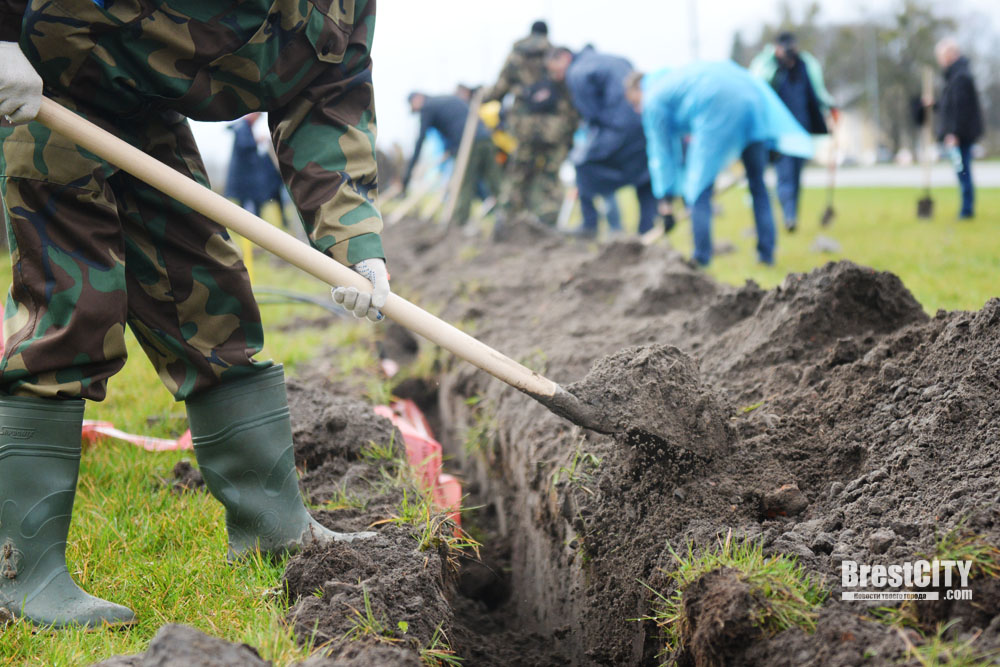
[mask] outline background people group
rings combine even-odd
[[[596,238],[601,209],[606,210],[610,234],[621,230],[615,192],[632,187],[638,199],[638,230],[641,235],[653,228],[658,212],[669,231],[675,221],[673,199],[680,196],[690,213],[695,239],[694,259],[703,266],[711,261],[712,186],[717,175],[738,157],[743,163],[752,199],[760,262],[774,262],[776,233],[769,195],[762,176],[773,161],[777,178],[776,192],[786,230],[798,228],[803,168],[814,152],[812,137],[832,134],[839,122],[839,110],[825,83],[821,64],[811,53],[800,48],[795,33],[779,32],[752,60],[747,70],[732,62],[718,63],[698,62],[633,80],[626,100],[626,79],[633,68],[627,59],[588,46],[577,52],[550,44],[547,24],[537,21],[528,36],[516,42],[495,84],[486,91],[485,100],[503,104],[499,123],[516,141],[503,174],[497,228],[509,217],[527,213],[551,226],[572,201],[563,197],[559,167],[567,160],[573,167],[583,223],[571,233],[582,238]],[[943,40],[936,53],[945,78],[939,100],[924,100],[937,109],[938,136],[953,156],[962,194],[961,218],[970,218],[975,211],[971,168],[973,144],[983,135],[983,117],[969,64],[953,40]],[[836,142],[830,160],[837,161]]]
[[[633,187],[638,199],[638,230],[641,235],[652,229],[659,213],[668,232],[675,223],[674,199],[680,196],[690,214],[694,235],[694,261],[707,266],[713,255],[711,228],[713,186],[719,173],[738,158],[742,161],[753,204],[759,261],[770,265],[775,259],[776,231],[764,171],[773,161],[777,178],[776,193],[788,232],[798,228],[802,172],[814,152],[813,137],[830,134],[838,124],[839,110],[826,86],[821,65],[811,53],[800,48],[793,32],[778,32],[745,69],[733,62],[699,62],[642,76],[634,73],[629,60],[588,46],[577,52],[550,44],[547,24],[537,21],[528,36],[516,42],[495,84],[487,90],[484,99],[502,105],[498,122],[516,141],[504,171],[496,230],[510,217],[526,213],[551,226],[572,201],[563,197],[559,168],[568,157],[573,167],[583,223],[571,234],[587,239],[597,237],[600,201],[613,235],[622,230],[615,192]],[[962,194],[961,219],[974,215],[974,194],[971,172],[972,146],[984,132],[982,114],[969,65],[953,40],[943,40],[936,53],[945,78],[939,101],[924,100],[938,109],[938,135],[953,156]],[[438,112],[436,121],[449,147],[455,143],[464,118],[456,105],[453,112]],[[483,180],[480,166],[469,170],[469,178]],[[418,150],[427,124],[423,113]],[[485,146],[485,137],[477,135],[477,145]],[[465,198],[458,208],[467,211]]]

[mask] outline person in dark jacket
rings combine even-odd
[[[469,104],[456,95],[430,96],[415,91],[408,98],[412,113],[420,113],[420,127],[416,144],[403,180],[404,191],[408,186],[428,132],[432,128],[438,132],[443,140],[446,152],[457,157],[469,113]],[[478,125],[465,176],[463,180],[455,211],[455,220],[464,225],[469,219],[472,201],[480,183],[485,183],[491,194],[497,197],[500,189],[500,169],[496,159],[496,151],[489,132],[480,120]]]
[[[963,56],[957,43],[952,39],[945,39],[937,44],[935,52],[938,63],[943,72],[944,85],[936,105],[938,122],[937,136],[953,156],[961,192],[960,220],[974,218],[974,189],[971,170],[973,144],[984,134],[983,116],[976,87],[968,59]]]
[[[282,182],[275,166],[267,152],[267,148],[259,143],[254,133],[255,124],[260,120],[260,113],[252,113],[228,126],[235,134],[224,194],[255,215],[259,215],[265,203],[272,200],[278,201],[280,210]],[[286,227],[282,211],[282,225]]]
[[[809,52],[799,50],[795,35],[789,32],[783,32],[753,60],[749,68],[752,73],[767,82],[775,91],[804,129],[812,135],[821,135],[829,133],[824,114],[835,111],[833,99],[825,87],[821,66]],[[782,209],[785,227],[791,232],[797,228],[801,173],[806,160],[796,156],[780,155],[775,163],[777,175],[777,193]]]
[[[653,194],[646,156],[646,143],[641,117],[625,98],[625,79],[633,70],[631,63],[625,58],[599,53],[590,46],[575,54],[564,48],[555,49],[550,55],[547,64],[552,79],[566,82],[575,105],[585,124],[586,139],[578,149],[574,149],[574,160],[583,220],[579,234],[588,238],[596,235],[598,215],[594,202],[595,197],[611,198],[617,189],[630,185],[636,188],[640,206],[639,233],[644,233],[652,228],[657,212],[657,201]]]

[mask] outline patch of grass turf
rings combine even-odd
[[[899,664],[913,664],[913,660],[922,667],[987,667],[997,664],[995,660],[1000,659],[1000,651],[993,649],[983,649],[978,644],[979,632],[967,638],[957,639],[947,637],[950,624],[941,624],[934,633],[923,638],[919,644],[915,644],[903,630],[898,631],[906,647],[906,654]]]
[[[696,553],[690,543],[685,554],[679,554],[668,546],[676,564],[675,568],[667,573],[675,589],[669,596],[650,588],[654,595],[651,613],[641,619],[655,622],[660,628],[664,646],[661,657],[679,649],[688,622],[684,609],[684,592],[687,587],[709,572],[725,568],[733,569],[750,588],[751,594],[765,603],[757,610],[753,623],[769,637],[785,629],[795,626],[812,633],[816,626],[817,611],[828,595],[827,591],[810,577],[794,558],[783,555],[765,556],[761,544],[755,541],[733,541],[731,533],[715,548]]]
[[[971,561],[970,578],[982,577],[987,578],[1000,578],[1000,548],[988,542],[985,536],[968,529],[963,521],[953,529],[938,538],[935,543],[934,558],[939,560],[966,561]]]

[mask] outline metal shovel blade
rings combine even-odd
[[[926,195],[918,201],[917,214],[918,219],[928,219],[932,218],[934,205],[933,199],[928,195]]]
[[[821,217],[820,222],[821,227],[826,227],[830,226],[836,217],[836,212],[832,205],[828,205],[825,210]]]

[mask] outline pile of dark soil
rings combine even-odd
[[[578,664],[655,664],[661,647],[655,626],[633,620],[648,613],[651,595],[644,583],[670,594],[662,570],[674,567],[667,545],[710,547],[724,534],[761,539],[769,552],[794,555],[833,591],[811,636],[793,628],[772,638],[736,633],[728,645],[714,648],[727,664],[889,664],[906,655],[898,632],[870,619],[864,603],[840,602],[840,562],[895,563],[934,551],[935,539],[960,523],[1000,544],[1000,299],[975,312],[941,313],[930,319],[898,278],[845,262],[833,263],[807,274],[793,274],[774,290],[719,285],[668,249],[624,242],[598,247],[543,238],[486,245],[453,234],[432,246],[419,241],[435,231],[408,222],[387,233],[396,289],[422,303],[444,304],[442,317],[470,325],[477,336],[564,385],[589,375],[577,388],[609,407],[638,404],[655,430],[671,438],[631,441],[581,430],[466,364],[455,361],[441,378],[439,406],[446,444],[487,522],[508,545],[510,598],[502,610],[508,623],[544,636],[551,647]],[[955,620],[952,636],[983,630],[976,646],[1000,647],[1000,607],[989,583],[974,583],[976,603],[965,613],[945,609],[933,621]],[[484,423],[495,424],[485,445],[469,448],[467,434]]]
[[[381,525],[375,538],[308,549],[290,559],[285,571],[285,584],[291,606],[287,616],[300,636],[328,646],[337,654],[356,653],[349,645],[359,643],[384,653],[385,642],[368,632],[358,642],[348,639],[361,622],[371,621],[395,642],[391,656],[378,654],[385,664],[410,664],[422,647],[430,646],[436,632],[451,636],[451,611],[444,594],[457,575],[448,565],[446,555],[435,550],[420,550],[411,526]],[[372,444],[395,447],[395,456],[405,459],[402,438],[387,419],[375,415],[370,405],[356,399],[335,395],[326,381],[317,378],[289,383],[288,391],[297,464],[305,471],[300,484],[311,502],[321,504],[348,498],[347,506],[316,513],[317,519],[330,529],[343,532],[360,531],[397,514],[405,487],[388,483],[384,475],[394,473],[386,461],[373,460],[363,454]],[[355,656],[359,664],[375,664],[376,655]]]

